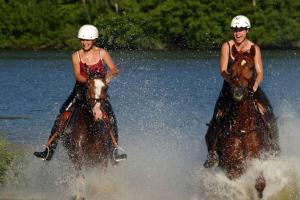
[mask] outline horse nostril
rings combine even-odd
[[[239,80],[239,78],[235,76],[232,78],[233,83],[234,82],[238,82]]]
[[[236,101],[241,101],[243,99],[244,95],[244,90],[241,88],[234,88],[233,92],[233,96]]]

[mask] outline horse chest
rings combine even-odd
[[[230,129],[232,130],[230,131],[237,134],[241,134],[250,132],[256,129],[257,127],[256,116],[255,109],[252,105],[245,101],[245,102],[242,103],[237,107],[234,119],[232,121]]]

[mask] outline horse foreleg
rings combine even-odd
[[[263,144],[260,137],[259,137],[257,132],[251,132],[253,133],[249,133],[243,137],[243,138],[245,149],[246,158],[249,159],[258,158],[263,148]],[[266,182],[262,173],[261,171],[261,173],[256,179],[255,184],[255,188],[258,194],[258,198],[263,198],[263,192],[265,188],[266,184]]]
[[[226,170],[228,178],[231,179],[235,179],[240,177],[244,171],[244,163],[243,148],[241,140],[237,137],[233,136],[227,136],[227,137],[223,139],[222,147],[221,149],[220,166],[224,168]]]
[[[84,200],[85,198],[84,199],[85,191],[85,178],[83,174],[79,171],[78,170],[78,174],[77,174],[75,182],[76,192],[73,198],[75,200]]]
[[[77,140],[74,144],[73,151],[75,153],[71,153],[71,160],[73,164],[76,171],[79,172],[82,170],[82,167],[85,161],[84,152],[83,147],[84,149],[84,142],[85,138],[81,135]]]
[[[258,198],[261,198],[259,199],[263,198],[263,192],[266,186],[266,182],[264,177],[262,173],[261,175],[257,177],[255,184],[255,188],[258,193]]]

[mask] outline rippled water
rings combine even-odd
[[[206,123],[210,120],[215,102],[222,84],[222,80],[218,73],[218,63],[217,52],[192,52],[188,51],[172,52],[144,52],[140,51],[126,52],[112,52],[113,58],[122,72],[111,84],[109,90],[111,101],[118,120],[121,146],[125,148],[129,156],[128,161],[110,169],[104,174],[93,171],[87,176],[89,181],[87,192],[90,199],[113,199],[136,200],[189,199],[193,200],[214,199],[251,199],[253,195],[251,182],[257,169],[264,169],[268,184],[265,193],[267,199],[298,199],[297,192],[300,162],[298,149],[300,144],[299,128],[300,120],[299,114],[300,106],[300,64],[299,51],[264,51],[264,80],[262,87],[269,97],[279,120],[280,140],[283,151],[282,159],[264,162],[256,162],[246,175],[238,181],[229,181],[219,170],[206,170],[201,167],[207,153],[204,138]],[[0,196],[18,199],[49,199],[56,198],[67,199],[74,188],[70,187],[73,180],[70,171],[70,166],[63,148],[59,148],[52,162],[46,163],[37,160],[31,155],[32,151],[41,149],[40,145],[45,143],[59,108],[73,87],[74,81],[70,59],[70,52],[51,52],[1,51],[0,56],[0,132],[5,134],[11,142],[29,146],[25,151],[27,164],[22,170],[25,181],[16,191],[12,185],[4,189]]]

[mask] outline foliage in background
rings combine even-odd
[[[74,49],[78,47],[78,42],[76,36],[78,28],[82,25],[88,23],[94,24],[99,28],[101,35],[99,43],[107,48],[138,49],[170,49],[174,48],[195,49],[214,48],[219,46],[221,42],[230,38],[231,34],[229,26],[232,17],[239,14],[243,14],[249,17],[253,26],[249,34],[251,39],[263,47],[276,48],[300,47],[300,0],[247,0],[160,0],[0,0],[0,48],[31,49]]]

